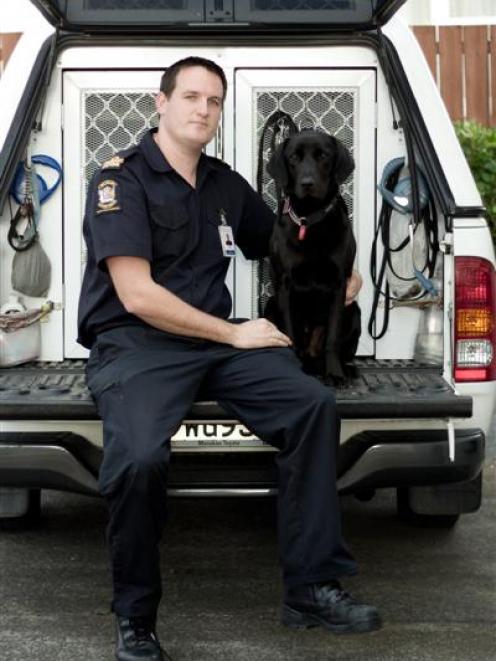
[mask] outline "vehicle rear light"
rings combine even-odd
[[[496,379],[496,272],[491,262],[483,258],[473,257],[455,257],[455,336],[454,375],[455,381],[487,381]]]

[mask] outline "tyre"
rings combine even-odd
[[[397,488],[397,514],[400,520],[411,525],[421,527],[447,529],[453,528],[456,524],[459,518],[460,514],[428,514],[415,512],[410,505],[410,496],[408,488]]]
[[[468,481],[420,487],[402,487],[397,489],[397,511],[400,518],[408,523],[425,527],[452,528],[458,520],[461,514],[474,512],[479,509],[482,498],[482,471],[477,476]]]
[[[0,488],[0,530],[28,530],[38,525],[41,517],[41,489],[28,489]]]

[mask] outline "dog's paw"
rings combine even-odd
[[[349,379],[344,375],[340,376],[341,375],[334,375],[328,374],[323,376],[323,381],[326,386],[333,387],[337,389],[341,389],[346,387],[349,383]]]
[[[359,373],[358,369],[355,365],[351,363],[348,363],[344,365],[344,373],[347,379],[347,380],[352,381],[358,378],[359,377]]]

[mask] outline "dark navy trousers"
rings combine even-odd
[[[223,344],[174,336],[149,327],[125,326],[101,332],[91,351],[87,367],[87,381],[103,421],[104,457],[98,484],[109,508],[108,540],[111,557],[114,590],[112,608],[119,616],[155,615],[162,594],[160,570],[159,543],[166,516],[166,489],[171,437],[181,424],[201,388],[202,396],[215,400],[256,435],[278,448],[277,461],[279,476],[278,505],[278,536],[280,561],[285,585],[313,583],[356,573],[356,563],[342,539],[339,504],[336,487],[336,453],[339,436],[339,422],[333,393],[316,379],[303,373],[295,353],[289,348],[239,350]]]

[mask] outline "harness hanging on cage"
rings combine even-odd
[[[424,177],[414,160],[413,150],[407,139],[409,151],[408,173],[405,172],[406,159],[400,157],[392,160],[385,167],[378,189],[383,198],[383,202],[373,243],[371,257],[371,276],[374,287],[374,297],[368,327],[369,333],[373,339],[379,339],[384,336],[388,327],[391,300],[413,301],[433,292],[430,279],[434,272],[438,250],[437,214]],[[379,298],[384,297],[384,313],[381,331],[375,328]],[[376,256],[379,238],[383,246],[383,254],[379,269],[376,260]]]
[[[384,240],[384,247],[387,252],[387,259],[386,276],[393,298],[403,300],[415,298],[423,292],[425,279],[421,280],[417,277],[426,266],[428,254],[428,239],[425,234],[422,219],[416,221],[413,211],[412,186],[410,171],[405,159],[400,157],[392,160],[385,167],[383,176],[378,188],[384,199],[392,208],[389,223],[383,234]],[[429,193],[423,176],[419,170],[418,174],[419,192],[419,206],[421,213],[429,202]],[[385,185],[392,172],[398,170],[397,182],[391,190]]]

